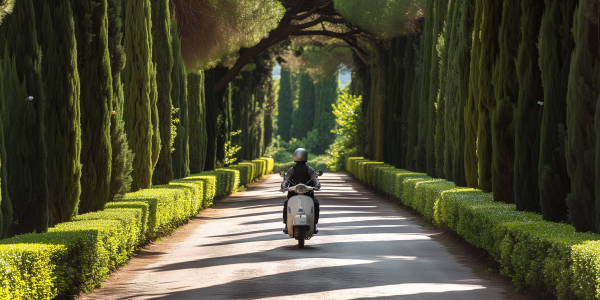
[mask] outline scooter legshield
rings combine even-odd
[[[314,203],[311,197],[304,195],[298,195],[292,197],[288,200],[288,204],[287,211],[288,209],[287,220],[288,234],[290,238],[294,238],[294,225],[299,226],[309,226],[309,228],[306,232],[305,237],[312,237],[314,234]],[[302,223],[307,222],[304,224],[295,224],[298,215],[305,215],[305,218],[302,217],[297,219]],[[302,208],[302,212],[299,212],[299,208]]]

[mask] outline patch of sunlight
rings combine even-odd
[[[368,298],[399,296],[437,293],[469,291],[483,289],[486,287],[479,285],[455,284],[429,283],[407,283],[400,284],[358,288],[353,288],[300,294],[296,295],[282,296],[263,298],[264,299],[345,299]],[[454,293],[455,299],[461,299],[460,295]],[[437,297],[442,295],[435,295]]]

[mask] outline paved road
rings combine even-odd
[[[297,242],[282,233],[281,208],[284,196],[276,191],[280,182],[279,176],[272,175],[251,186],[248,190],[229,197],[202,213],[173,235],[142,249],[130,263],[111,276],[103,287],[82,299],[367,299],[524,299],[522,295],[514,294],[502,278],[476,271],[466,257],[438,239],[436,229],[424,226],[421,220],[360,186],[347,175],[325,174],[322,178],[323,191],[318,194],[321,204],[320,233],[306,243],[305,249],[298,249]]]

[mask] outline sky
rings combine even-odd
[[[338,76],[340,88],[343,88],[350,82],[351,78],[351,73],[348,71],[344,72],[340,72]],[[272,77],[275,79],[281,78],[280,77],[281,66],[278,63],[274,68],[273,70]]]

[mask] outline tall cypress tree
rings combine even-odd
[[[478,107],[479,87],[478,82],[480,74],[480,70],[478,66],[481,54],[481,29],[483,14],[483,7],[482,0],[475,0],[474,20],[473,31],[469,34],[473,36],[472,41],[469,78],[468,87],[468,97],[464,106],[465,135],[464,154],[465,176],[466,182],[468,187],[475,188],[479,188],[478,172],[477,137],[479,121],[479,111]]]
[[[424,66],[423,49],[425,36],[424,32],[420,37],[418,44],[415,48],[414,77],[412,88],[409,112],[408,115],[408,127],[406,161],[406,168],[411,171],[415,171],[422,172],[422,169],[417,162],[418,158],[418,143],[420,123],[419,121],[420,113],[419,115],[420,107],[420,93],[422,89],[421,87],[424,79]]]
[[[419,39],[417,35],[412,35],[407,37],[407,41],[405,45],[404,55],[402,61],[402,69],[405,74],[403,88],[401,96],[403,100],[402,102],[401,124],[401,136],[400,151],[398,151],[398,163],[397,167],[410,170],[413,168],[408,165],[409,161],[407,158],[407,154],[409,150],[409,130],[411,127],[409,120],[410,117],[409,113],[411,108],[412,93],[415,83],[415,48],[416,46],[415,41]]]
[[[125,123],[123,119],[124,96],[123,83],[121,79],[121,74],[125,65],[125,55],[122,43],[123,41],[123,19],[122,10],[123,4],[121,0],[108,0],[108,44],[111,66],[111,72],[113,80],[113,95],[110,134],[112,155],[110,177],[111,175],[109,201],[112,201],[117,194],[122,194],[130,191],[131,187],[134,155],[129,147],[125,130]]]
[[[422,50],[423,60],[423,69],[420,94],[420,99],[418,100],[419,110],[419,122],[417,145],[415,152],[416,171],[421,172],[427,172],[427,143],[429,131],[430,102],[430,95],[432,91],[431,85],[432,75],[431,77],[432,66],[437,60],[437,53],[434,46],[437,40],[435,22],[435,0],[427,0],[425,21],[424,25]]]
[[[446,111],[452,109],[452,107],[448,107],[450,95],[453,91],[447,89],[448,85],[450,71],[448,67],[448,61],[450,57],[450,46],[453,42],[452,37],[452,27],[455,23],[453,18],[456,4],[457,1],[446,1],[446,7],[444,10],[445,14],[438,40],[438,52],[439,70],[438,74],[439,90],[437,94],[437,109],[433,110],[435,114],[434,140],[435,168],[437,177],[451,180],[451,174],[446,174],[446,156],[445,151],[447,150],[446,143],[450,144],[451,140],[446,133],[446,128],[451,127],[446,125]],[[437,14],[440,15],[442,12],[438,10]],[[441,5],[441,2],[436,5]]]
[[[5,41],[5,47],[0,47],[0,54],[4,62],[4,82],[4,108],[3,115],[4,137],[6,144],[6,154],[3,158],[7,169],[7,178],[2,184],[8,190],[13,208],[13,223],[7,235],[46,231],[48,226],[48,198],[46,156],[46,146],[44,136],[44,113],[46,101],[42,80],[42,72],[41,67],[42,57],[36,31],[35,14],[33,5],[31,0],[22,0],[16,2],[13,12],[4,19],[0,28],[0,40]],[[23,101],[32,95],[33,101]]]
[[[176,179],[187,177],[190,173],[189,160],[189,127],[190,121],[188,115],[187,72],[181,54],[181,41],[177,32],[177,23],[173,19],[171,29],[172,43],[172,47],[174,63],[173,69],[171,74],[172,88],[171,97],[174,107],[179,110],[173,116],[180,121],[176,124],[177,130],[177,135],[174,142],[174,150],[172,154],[172,161],[174,177]]]
[[[77,213],[81,190],[80,180],[82,168],[80,161],[81,145],[80,106],[80,86],[77,62],[77,53],[75,35],[75,26],[70,1],[64,0],[52,3],[47,1],[37,3],[36,10],[42,17],[40,24],[40,42],[45,58],[42,62],[42,71],[47,99],[44,118],[45,126],[45,136],[48,154],[47,164],[48,172],[48,202],[52,224],[69,221],[72,216]]]
[[[436,153],[435,144],[436,122],[436,103],[438,98],[438,94],[440,86],[440,56],[438,50],[438,44],[439,36],[442,34],[448,5],[448,0],[435,0],[433,6],[433,23],[431,43],[430,65],[429,76],[429,91],[427,100],[428,108],[426,143],[427,175],[434,177],[439,177],[443,178],[445,174],[436,174]],[[443,155],[438,155],[441,162],[439,170],[443,172]],[[437,103],[437,109],[444,112],[444,104]],[[439,116],[443,117],[443,113]],[[441,136],[445,135],[441,132]]]
[[[5,184],[5,180],[7,179],[6,174],[5,162],[1,162],[0,165],[0,238],[4,238],[12,220],[12,206]],[[8,80],[8,74],[4,74],[4,63],[0,58],[0,116],[2,116],[4,99],[4,84],[5,80]],[[0,122],[0,160],[5,160],[6,154],[4,144],[4,140],[3,129],[2,122]]]
[[[161,144],[159,158],[153,173],[153,184],[159,185],[166,184],[173,179],[173,174],[171,154],[171,137],[172,109],[171,88],[172,90],[171,74],[173,67],[173,54],[171,46],[171,35],[169,5],[169,0],[152,0],[152,17],[153,61],[156,65],[157,103],[157,109],[159,120],[159,129]]]
[[[475,14],[475,4],[476,0],[460,0],[460,23],[458,31],[458,44],[454,54],[454,58],[452,62],[452,69],[458,70],[457,96],[458,98],[454,114],[456,122],[455,126],[454,149],[454,156],[452,178],[457,186],[467,186],[466,169],[467,171],[467,152],[466,143],[468,139],[472,143],[471,146],[474,146],[473,141],[467,138],[467,132],[474,134],[473,127],[466,127],[471,124],[466,113],[467,104],[471,100],[470,95],[469,84],[471,76],[471,69],[466,66],[471,64],[472,52],[471,50],[474,45],[473,37]],[[470,111],[470,116],[474,111]]]
[[[315,87],[313,82],[308,73],[303,73],[300,75],[299,90],[297,113],[292,122],[291,137],[294,138],[301,139],[306,137],[308,132],[313,129],[315,114]]]
[[[476,82],[478,86],[477,94],[474,95],[477,103],[479,120],[477,129],[477,148],[479,188],[485,192],[492,192],[493,188],[492,177],[492,161],[493,153],[491,123],[491,111],[495,104],[492,82],[491,84],[494,63],[499,51],[499,44],[498,37],[500,21],[502,14],[502,2],[493,0],[481,0],[482,10],[482,16],[480,36],[480,55],[477,67],[479,73]]]
[[[521,42],[516,63],[517,76],[519,83],[518,103],[514,118],[515,130],[514,191],[514,197],[517,210],[524,211],[541,212],[539,201],[538,174],[538,168],[540,148],[540,137],[542,109],[536,102],[543,99],[543,93],[540,70],[538,65],[539,55],[537,44],[540,30],[542,15],[544,11],[544,2],[536,0],[523,0],[521,4],[522,11]]]
[[[216,80],[216,72],[215,68],[213,68],[204,72],[203,97],[205,110],[206,140],[206,146],[204,169],[206,171],[214,170],[216,168],[217,150],[217,137],[219,125],[217,123],[220,111],[219,110],[219,104],[217,100],[217,96],[214,88]],[[187,97],[190,97],[189,93]]]
[[[150,187],[153,170],[153,150],[155,149],[153,108],[156,103],[155,67],[152,61],[152,42],[150,29],[151,25],[151,10],[149,0],[141,0],[137,1],[125,1],[125,16],[124,45],[127,62],[123,72],[124,92],[125,96],[124,115],[128,142],[130,147],[135,155],[133,173],[132,191]]]
[[[192,174],[199,173],[204,170],[207,145],[207,138],[206,117],[204,113],[205,106],[203,93],[204,85],[204,74],[201,72],[189,72],[187,79],[187,99],[189,119],[189,169]]]
[[[600,63],[598,37],[600,33],[598,26],[598,3],[594,0],[582,0],[576,10],[573,21],[573,30],[575,46],[571,60],[567,96],[566,126],[568,137],[565,141],[565,150],[567,170],[571,181],[571,191],[567,196],[568,216],[571,223],[575,226],[576,230],[581,232],[590,231],[599,232],[596,204],[596,186],[597,182],[596,175],[596,155],[600,153],[596,148],[597,136],[594,123],[600,123],[595,117],[597,109],[597,104],[600,93]]]
[[[314,128],[318,130],[319,134],[319,139],[315,154],[323,154],[335,140],[335,134],[331,132],[335,127],[335,119],[333,116],[333,109],[332,105],[336,103],[338,94],[338,74],[336,73],[331,77],[318,82],[315,86],[315,92],[316,96],[315,103],[315,107]]]
[[[391,99],[392,107],[389,109],[394,112],[391,114],[392,118],[390,127],[388,130],[393,131],[391,135],[393,140],[391,155],[391,159],[396,167],[404,169],[405,167],[405,160],[403,154],[405,147],[406,140],[403,128],[403,117],[405,104],[408,100],[404,96],[406,88],[406,77],[409,75],[405,72],[404,63],[404,59],[406,55],[406,45],[410,43],[411,36],[402,36],[397,39],[395,50],[395,54],[393,60],[395,72],[395,76],[394,80],[397,84],[394,91],[393,92],[393,98]]]
[[[278,112],[277,125],[278,129],[276,134],[280,136],[283,141],[289,141],[291,137],[290,134],[292,125],[293,101],[293,97],[291,81],[291,73],[289,69],[282,65],[281,69],[280,86],[278,94],[278,98],[277,102]]]
[[[96,1],[72,1],[75,17],[78,62],[81,90],[81,132],[82,140],[81,161],[82,165],[80,213],[101,210],[109,199],[111,174],[111,164],[112,152],[110,138],[110,119],[114,94],[108,43],[108,27],[107,0],[98,0]]]
[[[564,127],[566,123],[566,101],[569,70],[574,41],[571,31],[573,13],[578,0],[545,0],[546,8],[542,20],[539,42],[539,64],[544,92],[543,113],[540,142],[540,157],[538,169],[539,179],[540,203],[544,220],[558,222],[567,220],[567,207],[565,199],[570,190],[570,181],[567,174],[565,157],[564,132]]]
[[[499,53],[494,68],[492,82],[494,89],[495,103],[491,109],[492,144],[493,148],[492,159],[492,188],[495,201],[514,203],[514,159],[515,155],[513,113],[513,108],[517,104],[519,89],[519,84],[516,75],[515,62],[517,58],[520,40],[520,28],[521,12],[520,0],[504,0],[502,12],[502,17],[499,34]]]

